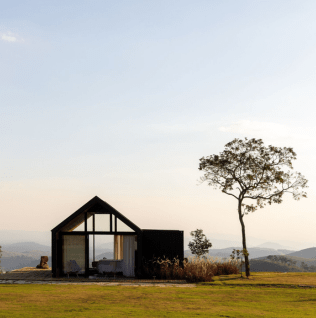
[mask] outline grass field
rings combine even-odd
[[[114,286],[110,287],[87,285],[0,285],[0,317],[264,317],[316,317],[316,288],[300,287],[300,285],[316,285],[316,273],[253,273],[250,280],[242,279],[235,275],[216,277],[214,282],[197,284],[197,288],[171,287],[140,287]]]

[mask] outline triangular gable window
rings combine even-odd
[[[136,232],[132,229],[119,219],[117,217],[117,231],[122,232]]]
[[[85,231],[85,226],[84,222],[82,223],[74,229],[73,230],[74,232],[79,231]]]
[[[107,214],[93,213],[89,212],[87,218],[87,231],[93,231],[93,216],[94,218],[95,228],[95,232],[110,232],[111,226],[111,214]],[[116,231],[119,232],[135,232],[135,231],[118,218],[117,218],[112,213],[112,232],[116,233],[115,232],[115,217],[116,219]],[[68,231],[72,231],[77,232],[85,231],[85,224],[84,220],[82,221],[83,216],[80,221],[74,222],[71,229],[69,227]]]

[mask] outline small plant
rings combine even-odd
[[[249,255],[248,251],[245,249],[241,250],[237,249],[233,249],[232,254],[230,256],[232,260],[236,260],[240,267],[241,278],[242,276],[243,278],[242,273],[242,267],[245,262],[244,257]]]

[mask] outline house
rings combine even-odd
[[[67,271],[66,269],[69,262],[75,260],[81,269],[80,273],[87,277],[92,269],[89,265],[89,259],[94,259],[93,264],[100,273],[113,272],[122,272],[124,276],[128,277],[141,276],[142,263],[155,257],[165,257],[170,259],[177,258],[183,261],[183,231],[173,230],[153,230],[141,229],[106,202],[96,196],[89,201],[53,229],[52,230],[52,271],[53,277],[61,277],[65,275]],[[114,259],[95,261],[95,237],[102,235],[113,235]]]

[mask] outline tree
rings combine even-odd
[[[209,248],[213,247],[212,246],[212,244],[206,237],[204,233],[203,235],[203,230],[199,229],[195,230],[197,231],[191,231],[190,234],[193,238],[193,242],[189,242],[188,246],[189,246],[190,249],[192,254],[196,254],[199,257],[207,253],[208,253]]]
[[[316,266],[314,265],[310,265],[309,268],[310,273],[311,272],[315,272],[316,270]]]
[[[270,255],[266,257],[268,258],[267,259],[271,261],[279,263],[290,266],[296,266],[297,261],[291,259],[286,257],[287,256],[278,256],[274,255]]]
[[[301,262],[301,265],[300,266],[303,270],[308,271],[309,269],[308,263],[307,265],[305,262]]]
[[[200,158],[199,170],[204,171],[204,175],[201,179],[201,182],[207,182],[210,186],[221,189],[222,192],[238,200],[238,214],[242,232],[242,239],[243,249],[247,251],[244,216],[251,212],[255,212],[259,207],[262,208],[267,204],[282,203],[284,193],[291,193],[294,199],[298,200],[302,197],[306,197],[306,192],[302,189],[307,188],[307,180],[299,172],[292,172],[288,169],[293,169],[292,165],[292,161],[296,159],[296,154],[292,148],[287,148],[275,147],[270,145],[266,147],[261,139],[235,139],[231,142],[225,145],[225,150],[218,155],[212,155]],[[249,277],[250,273],[249,262],[249,256],[245,255],[246,276]],[[256,204],[249,204],[249,200],[255,200]]]

